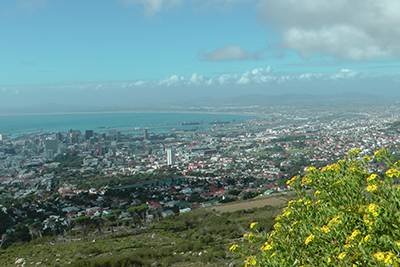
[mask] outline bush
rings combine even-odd
[[[308,168],[306,176],[296,176],[287,183],[296,190],[300,199],[296,201],[290,201],[284,209],[282,214],[277,216],[273,231],[267,233],[259,231],[257,223],[250,224],[253,232],[245,236],[251,244],[259,244],[258,249],[247,249],[246,246],[232,245],[229,250],[242,255],[245,259],[246,266],[395,266],[399,266],[400,260],[400,204],[398,200],[400,196],[400,189],[396,184],[396,178],[400,176],[400,162],[392,163],[391,155],[385,148],[374,153],[374,163],[384,163],[388,166],[388,170],[380,175],[367,171],[372,169],[372,158],[368,156],[358,157],[360,150],[353,150],[349,152],[347,158],[336,163],[318,170],[312,167]],[[304,190],[305,185],[315,190],[313,197]]]

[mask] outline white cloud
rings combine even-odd
[[[206,61],[224,61],[243,60],[249,60],[249,51],[248,51],[244,49],[239,45],[240,46],[234,45],[225,45],[227,46],[220,47],[209,53],[200,53],[201,58]]]
[[[259,0],[256,9],[260,11],[260,17],[267,25],[271,25],[281,32],[282,39],[281,44],[284,48],[296,50],[303,57],[308,57],[314,54],[319,54],[351,60],[359,60],[383,57],[400,56],[400,15],[400,2],[389,0],[284,0],[277,1],[272,0]]]
[[[142,5],[144,9],[143,11],[146,16],[150,17],[159,12],[173,7],[178,6],[185,2],[185,0],[119,0],[123,3],[128,6],[133,5]]]
[[[330,79],[334,80],[339,79],[354,78],[358,76],[361,76],[367,73],[364,71],[358,71],[347,69],[342,69],[339,73],[333,74],[329,77]]]

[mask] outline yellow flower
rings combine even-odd
[[[367,241],[371,239],[371,235],[369,234],[364,237],[364,242],[369,242]]]
[[[366,190],[370,192],[373,192],[377,190],[378,189],[376,185],[371,185],[367,186]]]
[[[343,252],[339,254],[338,257],[339,259],[343,259],[347,254],[347,252]]]
[[[331,258],[329,257],[327,260],[328,264],[329,263],[331,262]]]
[[[304,186],[311,183],[312,181],[312,179],[310,177],[306,176],[304,176],[301,182],[301,185]]]
[[[378,252],[374,254],[374,258],[379,259],[377,260],[383,261],[385,258],[384,252]]]
[[[229,251],[234,252],[238,250],[239,246],[236,244],[232,245],[229,249]]]
[[[335,172],[339,172],[339,165],[335,164],[331,164],[333,165],[328,166],[328,170],[331,170]]]
[[[331,227],[336,224],[341,224],[342,222],[340,215],[337,215],[328,222],[328,227]]]
[[[274,257],[276,253],[277,252],[275,252],[271,254],[270,258]]]
[[[349,239],[352,240],[358,235],[361,234],[360,230],[356,229],[357,230],[354,230]]]
[[[306,245],[313,241],[315,237],[315,235],[311,234],[310,234],[305,241],[305,243]]]
[[[305,170],[308,172],[312,172],[316,170],[316,168],[312,166],[309,167]]]
[[[378,212],[380,208],[378,205],[372,203],[368,206],[368,210],[371,214],[372,212],[372,215],[376,217],[377,215],[378,217]]]
[[[316,192],[315,190],[314,196],[315,198],[320,194],[322,193],[318,190]]]
[[[339,184],[344,185],[344,181],[343,180],[340,180],[336,181],[336,182],[331,185],[334,185]]]
[[[292,186],[296,180],[297,180],[301,177],[298,175],[294,176],[290,181],[289,179],[286,183],[288,184],[286,185]]]
[[[330,232],[330,228],[329,227],[325,225],[325,226],[322,227],[321,230],[326,233]]]
[[[254,222],[250,224],[250,228],[253,229],[253,228],[258,226],[258,222]]]
[[[386,171],[386,175],[387,175],[391,178],[394,176],[399,177],[400,173],[400,172],[395,169],[391,168],[393,169],[390,169]]]
[[[265,242],[264,246],[261,247],[261,249],[262,251],[269,250],[273,249],[273,246],[267,242]]]
[[[367,182],[369,182],[374,180],[379,176],[376,174],[372,174],[367,178]]]
[[[245,266],[255,266],[257,263],[254,256],[249,256],[251,257],[247,258],[247,262],[249,265],[246,264]]]
[[[370,161],[372,158],[371,157],[366,155],[367,156],[363,156],[363,159],[366,161]]]
[[[385,152],[385,149],[383,148],[379,150],[375,152],[374,151],[374,156],[377,157],[381,156],[379,155]]]

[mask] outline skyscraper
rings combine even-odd
[[[93,130],[86,130],[85,133],[85,139],[88,140],[92,137],[94,136],[94,134]]]
[[[143,138],[147,140],[148,138],[148,130],[147,129],[143,129]]]
[[[171,166],[175,165],[175,159],[176,161],[175,154],[175,149],[173,148],[169,148],[166,150],[167,156],[167,165]]]

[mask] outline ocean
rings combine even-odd
[[[146,113],[126,112],[124,113],[83,113],[61,114],[46,114],[24,115],[8,115],[0,116],[0,134],[9,134],[11,138],[22,134],[39,133],[41,129],[43,133],[54,132],[65,132],[70,129],[83,131],[88,130],[93,130],[96,132],[107,132],[112,129],[121,130],[125,130],[130,129],[130,131],[124,131],[124,133],[140,131],[144,128],[149,129],[149,132],[170,132],[173,128],[178,129],[192,129],[196,127],[205,129],[211,127],[210,122],[218,121],[236,123],[241,123],[245,120],[256,118],[256,116],[252,116],[236,114],[194,113]]]

